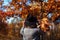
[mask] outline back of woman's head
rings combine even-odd
[[[36,17],[31,14],[29,14],[26,19],[26,20],[30,22],[34,22],[37,23],[38,21],[37,22],[37,17]]]
[[[37,18],[34,16],[29,14],[26,19],[24,25],[25,23],[26,28],[27,26],[31,28],[36,28],[37,27],[36,22],[37,24]]]

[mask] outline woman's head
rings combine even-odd
[[[29,14],[26,19],[24,24],[26,24],[24,25],[32,28],[36,28],[37,26],[36,22],[37,23],[38,22],[36,17],[32,15]]]
[[[24,27],[36,28],[37,26],[35,22],[33,22],[25,21],[24,25],[26,26]]]

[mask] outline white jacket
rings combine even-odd
[[[20,34],[24,35],[23,36],[23,40],[39,40],[40,36],[39,38],[39,29],[37,28],[26,28],[22,27],[20,31]]]

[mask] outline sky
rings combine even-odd
[[[3,5],[4,7],[4,5],[8,5],[9,7],[9,2],[13,1],[11,0],[4,0]]]

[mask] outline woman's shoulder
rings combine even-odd
[[[39,31],[41,29],[37,28],[24,28],[24,30],[28,30],[35,31]]]

